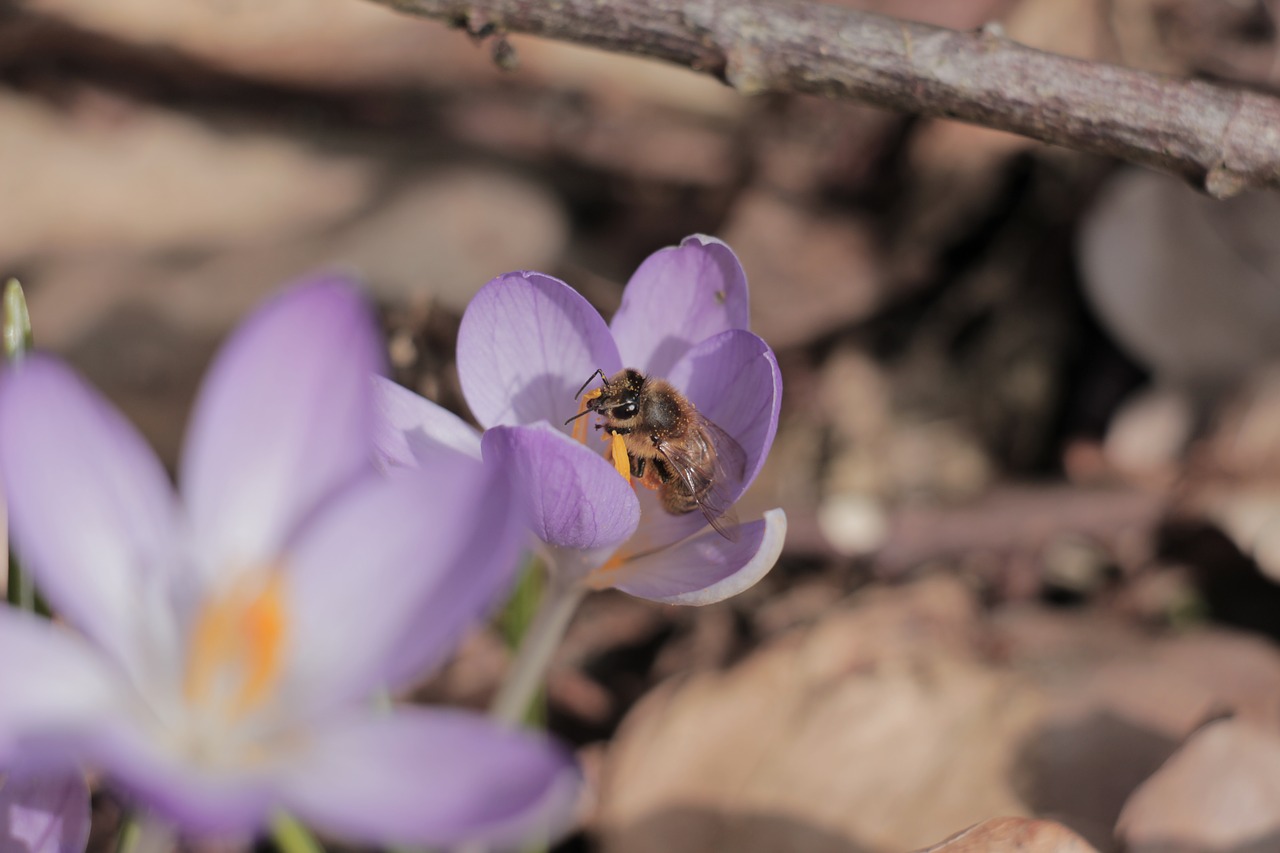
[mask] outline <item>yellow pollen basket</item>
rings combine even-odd
[[[605,436],[605,440],[611,440],[610,453],[615,468],[622,477],[629,483],[631,482],[630,472],[631,468],[630,461],[625,442],[621,435],[613,434]]]
[[[255,572],[239,580],[226,592],[205,602],[197,616],[188,649],[184,683],[184,697],[193,705],[220,701],[231,717],[241,716],[258,707],[269,697],[280,676],[287,633],[287,618],[284,599],[285,583],[281,572],[273,568],[265,577]]]
[[[630,472],[631,466],[625,442],[622,436],[606,432],[600,437],[605,441],[611,441],[610,452],[611,459],[616,470],[627,482],[631,482]],[[586,412],[589,401],[598,398],[602,393],[602,389],[595,389],[583,394],[580,400],[577,416],[573,423],[572,437],[585,445],[587,437],[587,419],[581,416]]]

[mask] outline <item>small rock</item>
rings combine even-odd
[[[869,496],[853,494],[832,496],[824,501],[819,508],[817,517],[820,528],[827,539],[838,552],[847,556],[858,556],[871,553],[878,549],[887,538],[889,527],[887,515],[880,502]]]
[[[1168,484],[1180,473],[1179,463],[1194,428],[1196,415],[1192,401],[1185,392],[1171,388],[1141,393],[1125,403],[1114,417],[1106,435],[1104,450],[1107,460],[1116,471],[1138,482]]]

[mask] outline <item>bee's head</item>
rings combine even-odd
[[[588,401],[587,405],[589,409],[606,417],[615,422],[625,422],[637,417],[639,413],[639,406],[644,378],[638,371],[628,368],[614,375],[603,383],[600,395]]]

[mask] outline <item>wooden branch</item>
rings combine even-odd
[[[665,60],[716,76],[743,93],[794,92],[855,99],[893,110],[963,120],[1078,150],[1116,157],[1176,174],[1215,197],[1224,198],[1249,188],[1280,188],[1280,99],[1251,91],[1197,81],[1189,81],[1037,51],[1006,39],[993,26],[978,32],[961,32],[803,0],[380,0],[375,1],[407,13],[444,20],[478,35],[524,33]]]

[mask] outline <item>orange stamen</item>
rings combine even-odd
[[[602,394],[602,389],[594,389],[583,394],[580,399],[577,419],[573,422],[572,437],[576,440],[585,444],[587,435],[587,418],[582,415],[587,409],[587,405],[589,401],[598,397]]]
[[[619,554],[615,553],[605,563],[588,574],[583,582],[588,588],[596,590],[606,589],[614,584],[608,576],[623,566],[626,561]]]
[[[257,573],[244,578],[222,594],[206,602],[199,613],[190,640],[184,682],[184,694],[190,704],[202,704],[217,700],[231,716],[239,716],[261,705],[269,697],[281,674],[287,629],[283,574],[273,569],[264,584]]]
[[[235,701],[236,708],[243,712],[259,705],[269,694],[282,668],[286,623],[284,600],[284,582],[281,573],[275,572],[259,595],[249,604],[243,615],[243,628],[247,644],[247,656],[245,678]]]

